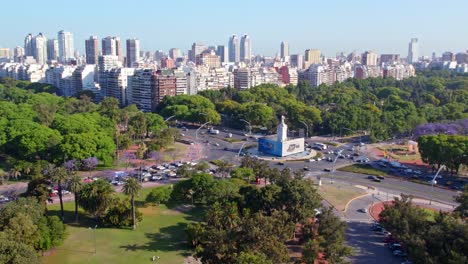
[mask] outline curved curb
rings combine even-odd
[[[366,194],[355,197],[348,201],[345,206],[343,212],[346,212],[348,208],[350,203],[353,201],[367,196],[371,194],[370,193],[366,193]]]

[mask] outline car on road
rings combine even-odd
[[[10,201],[11,200],[7,197],[2,195],[1,197],[0,195],[0,203],[6,203]]]
[[[317,160],[313,159],[309,159],[308,162],[315,162]]]
[[[278,162],[277,165],[281,165],[281,166],[285,164],[282,162]]]
[[[327,172],[332,172],[335,171],[329,168],[325,168],[324,171]]]
[[[302,169],[305,171],[309,171],[310,170],[308,166],[306,166]]]
[[[402,257],[406,257],[407,256],[406,252],[405,252],[401,250],[394,250],[393,253],[394,256]]]
[[[212,145],[216,146],[220,146],[220,144],[219,143],[215,143]]]
[[[368,209],[366,208],[361,208],[363,209],[358,209],[359,212],[364,213],[368,213]]]
[[[318,158],[315,160],[320,161],[322,160],[322,158]]]
[[[153,181],[158,181],[163,179],[163,177],[161,176],[152,176],[150,180]]]

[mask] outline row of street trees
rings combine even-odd
[[[386,205],[384,210],[380,215],[380,222],[387,230],[391,232],[393,237],[397,239],[407,251],[408,255],[413,263],[439,263],[443,264],[456,263],[468,263],[468,225],[466,222],[468,188],[468,184],[464,190],[463,194],[456,199],[461,203],[454,213],[440,213],[435,216],[433,220],[429,220],[427,211],[412,204],[412,197],[403,195],[401,199],[395,199],[394,203],[390,205]]]

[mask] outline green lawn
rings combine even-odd
[[[318,191],[321,196],[335,207],[337,210],[344,211],[346,203],[357,196],[365,194],[365,191],[359,188],[354,187],[350,186],[341,186],[336,183],[332,185],[326,184],[321,185],[323,186],[318,187]]]
[[[160,162],[168,162],[180,160],[184,158],[186,154],[187,150],[189,146],[188,145],[176,142],[174,145],[165,150],[161,152],[161,158]]]
[[[94,241],[93,230],[88,228],[96,223],[82,215],[80,226],[68,226],[69,235],[63,245],[59,247],[50,255],[43,258],[44,263],[58,264],[89,263],[148,263],[153,255],[161,257],[159,263],[183,263],[184,258],[190,255],[191,251],[186,243],[185,230],[187,223],[199,219],[201,215],[201,209],[194,209],[188,212],[182,212],[162,205],[158,207],[151,206],[139,208],[144,215],[143,220],[136,230],[112,228],[96,228],[96,254],[94,254]],[[69,221],[73,219],[74,202],[65,203],[66,219]],[[59,203],[49,206],[49,214],[59,214]],[[140,204],[151,189],[143,189],[139,197]]]
[[[355,164],[351,165],[337,169],[340,171],[344,171],[362,174],[371,175],[381,176],[385,176],[387,175],[386,172],[373,168],[371,165],[367,164]]]

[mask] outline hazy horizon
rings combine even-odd
[[[229,36],[247,34],[251,36],[254,54],[273,56],[279,51],[281,41],[288,41],[291,54],[302,53],[308,48],[319,49],[327,56],[333,56],[338,52],[345,52],[373,50],[378,53],[399,53],[402,57],[406,57],[410,38],[419,38],[420,55],[430,56],[434,51],[439,55],[445,51],[459,52],[468,50],[468,37],[466,30],[465,12],[468,8],[468,1],[456,0],[439,1],[433,0],[424,1],[420,0],[410,1],[399,0],[383,3],[369,0],[347,1],[334,0],[319,3],[315,1],[241,0],[223,3],[212,0],[201,0],[197,1],[179,0],[177,4],[170,1],[159,3],[148,0],[142,0],[136,4],[110,0],[96,1],[84,0],[76,3],[75,7],[56,0],[48,1],[26,1],[24,9],[19,11],[15,2],[6,2],[2,5],[7,12],[1,16],[10,25],[0,28],[0,47],[8,47],[23,46],[25,36],[29,33],[36,35],[41,31],[48,39],[57,38],[57,32],[63,29],[73,33],[75,49],[83,55],[85,39],[92,35],[102,38],[108,36],[119,36],[124,41],[128,38],[140,38],[141,50],[148,51],[162,50],[166,52],[171,48],[180,48],[185,54],[193,42],[200,42],[206,45],[227,45]]]

